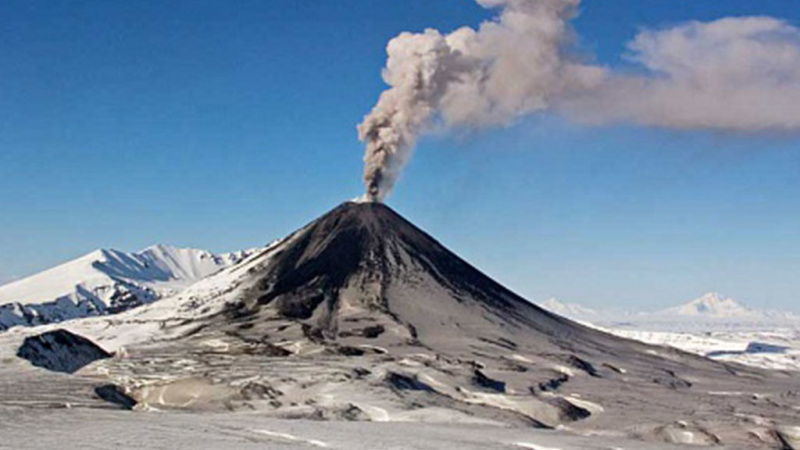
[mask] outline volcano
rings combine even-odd
[[[620,338],[545,311],[492,280],[384,204],[373,202],[349,202],[339,206],[271,247],[173,297],[108,320],[86,320],[63,325],[111,350],[125,342],[124,357],[100,360],[93,365],[141,405],[165,409],[257,411],[270,416],[338,420],[462,422],[566,429],[581,433],[612,432],[647,440],[701,444],[746,444],[751,448],[782,448],[781,427],[796,425],[800,378],[796,373],[772,372],[720,363],[665,347],[656,347]]]
[[[343,204],[296,233],[277,249],[266,264],[250,273],[258,281],[241,299],[235,308],[245,316],[235,321],[256,325],[278,318],[302,321],[311,333],[332,342],[340,342],[345,338],[364,335],[363,323],[371,323],[388,331],[381,341],[397,345],[411,342],[455,350],[462,349],[467,341],[478,343],[502,343],[501,347],[514,347],[527,341],[552,350],[572,348],[576,346],[599,350],[616,339],[547,312],[503,287],[451,252],[430,236],[380,202]],[[509,340],[512,335],[519,343]]]

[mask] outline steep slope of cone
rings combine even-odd
[[[457,313],[464,311],[477,312],[487,321],[510,328],[524,327],[551,336],[586,335],[586,329],[547,312],[522,299],[495,282],[452,253],[431,237],[381,203],[345,203],[298,232],[263,271],[257,288],[248,299],[251,308],[270,306],[284,317],[303,320],[313,319],[326,335],[333,336],[340,324],[337,320],[341,311],[354,308],[393,316],[398,320],[422,321],[441,312],[457,320]],[[416,293],[416,299],[401,294]],[[439,328],[437,334],[448,332]]]
[[[542,309],[505,288],[454,254],[433,238],[383,204],[347,202],[339,206],[295,233],[274,249],[264,264],[251,270],[252,287],[237,300],[235,314],[226,315],[222,326],[258,340],[265,334],[264,328],[276,320],[287,320],[302,324],[304,334],[315,339],[344,345],[364,343],[364,334],[380,330],[380,336],[368,341],[372,344],[395,347],[409,344],[422,345],[444,354],[473,357],[499,350],[524,350],[558,360],[577,358],[595,358],[598,371],[613,372],[602,364],[621,364],[653,374],[689,366],[714,373],[727,374],[725,366],[685,354],[670,359],[656,358],[649,347],[589,328]],[[663,348],[665,354],[677,353]]]
[[[606,340],[620,341],[541,309],[500,285],[451,252],[434,239],[381,203],[345,203],[297,232],[274,251],[267,264],[250,275],[258,281],[243,299],[239,311],[244,321],[258,321],[255,317],[281,318],[302,321],[320,336],[331,339],[354,333],[352,324],[367,320],[385,319],[398,330],[400,339],[411,338],[434,345],[469,338],[495,340],[513,335],[536,340],[539,347],[557,346],[572,347],[579,342],[599,351]]]

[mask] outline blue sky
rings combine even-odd
[[[362,194],[362,150],[355,129],[385,87],[380,78],[386,42],[400,32],[434,27],[446,31],[485,20],[491,14],[467,0],[240,1],[235,3],[216,1],[92,1],[58,2],[8,0],[0,4],[0,252],[0,281],[24,276],[104,246],[133,251],[158,242],[223,251],[254,246],[281,237],[343,201]],[[717,290],[756,306],[800,310],[800,138],[783,136],[664,131],[633,126],[587,127],[540,115],[503,129],[425,137],[388,204],[483,270],[534,301],[552,297],[607,308],[659,308]],[[625,45],[640,29],[729,16],[771,15],[800,25],[800,11],[785,0],[752,1],[586,0],[576,24],[583,50],[603,65],[622,66]]]

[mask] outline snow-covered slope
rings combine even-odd
[[[128,253],[115,250],[98,250],[84,256],[24,279],[0,286],[0,331],[18,325],[28,326],[62,321],[73,318],[116,313],[178,293],[186,287],[201,279],[239,262],[253,251],[246,251],[217,255],[204,250],[184,249],[161,245],[157,245],[136,253]]]

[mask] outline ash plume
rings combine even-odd
[[[575,35],[569,22],[577,15],[580,0],[476,0],[482,7],[499,9],[497,16],[474,29],[465,27],[448,34],[430,28],[421,33],[403,33],[390,41],[387,48],[388,60],[382,76],[389,88],[382,93],[376,106],[358,127],[359,137],[366,145],[364,178],[369,201],[382,201],[391,192],[420,135],[438,126],[474,128],[509,125],[519,118],[536,112],[551,111],[584,124],[601,125],[620,122],[676,129],[696,129],[750,132],[778,131],[800,132],[800,30],[784,21],[767,17],[728,18],[710,22],[692,22],[658,30],[644,30],[629,44],[626,59],[639,70],[620,72],[579,59],[573,45]]]
[[[642,31],[629,44],[625,58],[645,71],[643,75],[635,76],[611,74],[599,88],[565,101],[561,106],[568,117],[591,124],[625,122],[678,130],[713,130],[762,133],[767,132],[800,134],[800,30],[785,21],[769,17],[736,17],[707,22],[691,22],[664,29]]]
[[[579,0],[478,0],[482,6],[502,8],[498,17],[481,25],[477,30],[465,27],[446,35],[431,28],[420,34],[404,33],[393,39],[387,46],[388,61],[382,76],[390,88],[381,95],[377,105],[358,128],[360,139],[366,143],[365,176],[369,198],[381,201],[392,189],[399,173],[408,161],[419,134],[427,130],[435,119],[441,119],[445,125],[483,126],[502,125],[521,115],[547,108],[551,97],[566,91],[589,86],[598,81],[602,71],[570,60],[563,51],[571,36],[569,21],[575,14]]]

